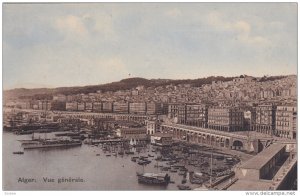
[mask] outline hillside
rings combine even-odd
[[[95,85],[76,87],[69,87],[47,88],[40,88],[32,89],[20,88],[9,90],[4,91],[4,98],[31,98],[33,97],[37,99],[46,98],[50,98],[54,95],[58,94],[62,94],[66,95],[83,93],[85,94],[90,93],[94,93],[100,90],[104,92],[109,91],[126,90],[134,88],[140,85],[147,87],[154,87],[173,84],[174,85],[187,84],[191,84],[192,86],[199,87],[205,84],[209,84],[213,81],[229,81],[236,77],[211,76],[206,78],[190,79],[182,80],[160,79],[156,79],[134,78],[129,78],[121,80],[121,81],[104,84],[99,85]],[[259,79],[259,81],[264,82],[269,80],[273,80],[280,79],[287,76],[272,76],[268,77],[264,77]]]

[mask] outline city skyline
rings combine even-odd
[[[291,3],[190,3],[96,3],[70,4],[3,4],[3,89],[9,89],[22,87],[27,88],[70,86],[79,86],[103,84],[131,77],[174,79],[194,79],[216,75],[225,76],[237,76],[243,74],[251,75],[259,77],[265,75],[284,75],[297,74],[297,3]]]

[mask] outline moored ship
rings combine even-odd
[[[24,145],[24,149],[30,149],[45,148],[66,147],[70,147],[81,146],[82,144],[82,142],[81,141],[73,140],[46,140],[35,143],[29,144],[25,146]]]
[[[138,182],[141,183],[150,184],[163,185],[167,185],[170,181],[170,176],[168,174],[164,173],[145,173],[141,174],[137,174],[138,178]]]

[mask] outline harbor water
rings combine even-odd
[[[16,151],[23,151],[21,144],[18,140],[27,139],[31,139],[32,135],[17,135],[7,132],[3,132],[3,190],[178,190],[177,185],[181,184],[182,177],[176,173],[172,173],[168,172],[171,178],[174,183],[169,183],[167,186],[140,184],[137,179],[136,172],[162,172],[155,166],[157,163],[154,159],[157,155],[150,150],[151,146],[138,154],[133,155],[115,156],[106,156],[100,147],[82,144],[82,146],[63,149],[43,149],[25,150],[22,155],[12,153]],[[144,167],[132,161],[130,157],[135,156],[147,155],[152,154],[156,156],[149,160],[153,161]],[[186,183],[192,188],[200,187],[198,185]]]

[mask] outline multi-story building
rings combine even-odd
[[[102,112],[112,113],[113,111],[113,103],[111,102],[103,102],[102,105]]]
[[[53,101],[52,100],[51,105],[49,109],[50,110],[54,110],[65,111],[66,109],[66,102],[57,101]],[[48,108],[45,109],[48,110]]]
[[[160,128],[161,122],[157,120],[149,120],[146,122],[147,126],[146,124],[147,131],[147,135],[152,135],[158,132],[159,132]]]
[[[85,109],[85,103],[84,102],[80,102],[79,101],[77,110],[80,111],[84,111]]]
[[[16,107],[23,109],[31,109],[30,106],[30,102],[27,102],[23,101],[25,102],[21,101],[23,102],[18,102],[16,103]]]
[[[47,107],[46,105],[47,110],[51,110],[52,106],[52,103],[50,101],[46,103]],[[65,105],[65,102],[64,103]]]
[[[251,131],[253,123],[254,125],[255,123],[255,110],[251,107],[245,107],[244,109],[243,107],[244,113],[244,131]]]
[[[39,110],[43,110],[43,106],[42,108],[43,105],[43,101],[38,101],[38,108]]]
[[[118,113],[127,114],[129,113],[129,103],[125,102],[114,102],[113,105],[113,109],[114,113]]]
[[[146,112],[146,114],[152,115],[155,114],[162,114],[163,112],[163,105],[162,103],[152,102],[148,102],[146,106],[147,107]]]
[[[164,133],[157,133],[153,135],[152,134],[150,140],[152,145],[163,146],[168,146],[172,145],[173,141],[172,139],[172,135]]]
[[[276,106],[274,105],[259,105],[254,108],[255,116],[255,120],[252,126],[252,130],[254,130],[258,132],[270,135],[273,135],[275,130]]]
[[[121,137],[125,139],[145,139],[146,137],[146,128],[142,127],[140,128],[121,128],[116,130],[117,134],[116,132],[117,136]]]
[[[178,106],[178,123],[193,126],[202,127],[206,128],[207,127],[207,123],[208,117],[207,119],[208,111],[208,107],[202,104],[191,104],[187,103]]]
[[[275,133],[275,135],[280,137],[292,139],[296,139],[297,125],[297,106],[295,105],[291,106],[284,105],[280,106],[277,106],[276,113]]]
[[[66,110],[69,111],[77,111],[78,110],[78,106],[77,102],[67,102],[66,105]]]
[[[93,105],[93,110],[91,111],[96,112],[102,112],[102,103],[100,102],[94,102]]]
[[[132,114],[145,114],[146,112],[146,103],[144,102],[136,102],[132,103],[129,103],[129,113]]]
[[[93,103],[91,102],[86,102],[85,105],[85,111],[90,112],[93,110]]]
[[[180,104],[178,103],[169,103],[168,106],[168,117],[171,118],[177,118],[178,116],[178,108]]]
[[[47,100],[41,100],[37,101],[38,110],[50,110],[51,108],[50,106],[51,102]],[[24,103],[21,108],[27,109],[31,109],[30,104],[29,102],[24,102]]]
[[[35,101],[34,100],[32,107],[34,110],[38,110],[39,108],[39,106],[37,102]]]
[[[54,95],[53,97],[53,101],[55,101],[66,102],[67,100],[67,96],[60,94],[58,95]]]
[[[208,128],[217,130],[230,132],[235,131],[243,131],[244,129],[244,113],[240,108],[232,107],[212,107],[208,109]]]

